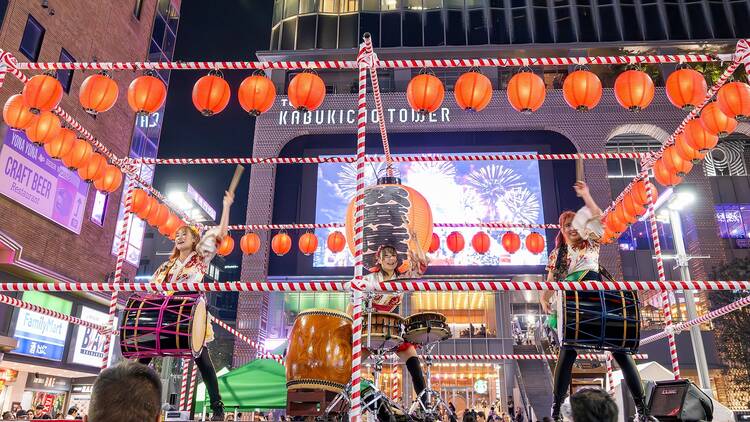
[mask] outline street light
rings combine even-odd
[[[688,184],[681,184],[667,191],[662,195],[664,199],[659,205],[667,205],[658,212],[663,217],[668,217],[672,232],[675,251],[675,259],[683,281],[691,281],[688,261],[691,257],[687,255],[684,241],[681,218],[679,212],[695,202],[697,196],[694,187]],[[696,325],[690,328],[691,341],[695,357],[700,388],[712,396],[707,361],[703,341],[701,334],[700,327]],[[698,317],[695,298],[693,290],[683,290],[688,320],[696,319]]]

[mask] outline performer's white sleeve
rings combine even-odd
[[[196,253],[200,255],[206,265],[212,260],[215,255],[217,251],[217,238],[220,232],[218,226],[210,229],[205,232],[196,246]]]

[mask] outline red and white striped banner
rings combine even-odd
[[[430,358],[435,361],[490,361],[513,360],[557,360],[559,356],[552,354],[488,354],[484,355],[478,354],[470,354],[466,355],[437,355],[421,356],[424,358]],[[578,354],[577,359],[592,360],[606,361],[606,354],[588,353],[590,354]],[[643,360],[648,359],[648,354],[634,354],[633,359]]]
[[[688,54],[686,55],[652,55],[618,56],[568,57],[540,57],[452,59],[402,60],[378,60],[372,64],[378,68],[469,67],[512,67],[590,65],[693,63],[732,61],[732,55],[728,54],[715,55],[705,54]],[[279,69],[358,69],[358,61],[342,60],[316,61],[270,61],[266,62],[244,61],[140,62],[23,62],[15,64],[19,70],[101,70],[114,71],[155,70],[234,70]]]
[[[248,337],[222,321],[211,315],[211,321],[215,323],[219,326],[224,329],[252,347],[257,350],[257,358],[262,359],[272,359],[277,361],[283,364],[283,356],[279,355],[272,354],[262,345],[254,341]]]
[[[439,228],[475,228],[498,229],[523,228],[528,229],[559,229],[559,224],[533,224],[505,222],[481,222],[477,223],[434,223],[432,227]],[[344,228],[346,224],[337,222],[335,223],[316,223],[312,224],[308,223],[300,224],[263,224],[233,225],[228,227],[228,230],[236,231],[257,230],[306,230],[332,228]]]

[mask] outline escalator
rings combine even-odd
[[[534,410],[533,421],[540,420],[545,416],[549,416],[553,400],[553,383],[552,374],[549,363],[545,360],[517,360],[517,367],[521,378],[519,386],[528,401],[528,405]],[[514,354],[549,354],[550,352],[546,341],[543,341],[541,330],[537,329],[533,345],[514,345]]]

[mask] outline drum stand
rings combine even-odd
[[[435,347],[439,342],[427,343],[423,348],[424,358],[426,377],[426,387],[417,397],[416,403],[413,404],[411,409],[410,414],[415,415],[413,414],[420,410],[425,421],[440,421],[440,409],[443,408],[449,417],[456,417],[437,391],[431,388],[431,374],[432,358],[430,357]]]

